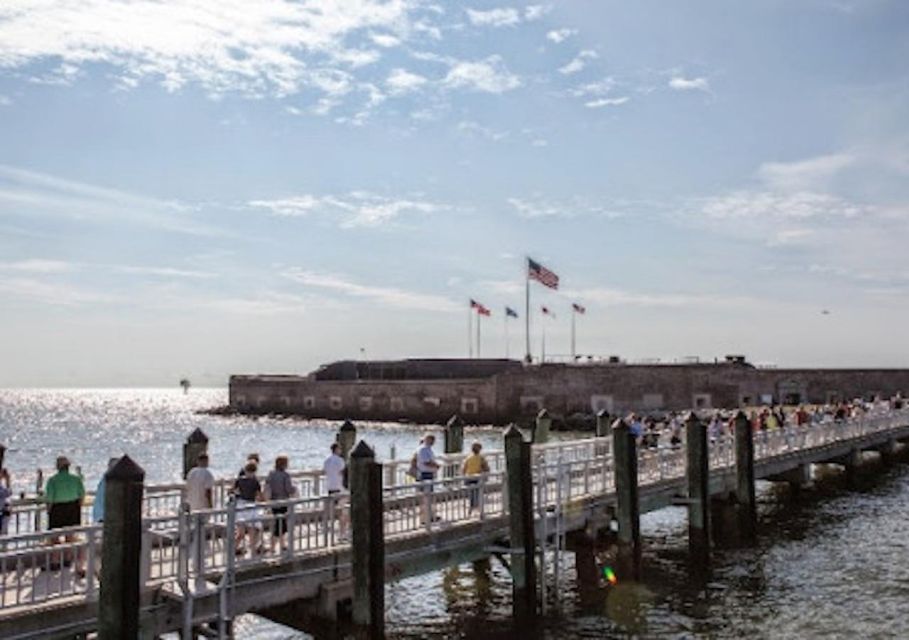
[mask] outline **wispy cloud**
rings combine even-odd
[[[598,55],[595,50],[582,50],[575,58],[565,65],[559,68],[559,73],[566,75],[572,75],[581,71],[586,67],[588,59],[589,60],[597,59]]]
[[[671,89],[678,91],[701,91],[709,93],[710,89],[709,80],[705,77],[686,78],[682,76],[674,76],[669,80],[668,85]]]
[[[625,95],[620,97],[612,98],[600,98],[588,101],[584,103],[584,106],[588,108],[601,108],[609,106],[619,106],[628,102],[631,99]]]
[[[559,218],[569,218],[588,215],[598,216],[606,218],[616,218],[623,217],[624,213],[616,208],[612,207],[578,196],[563,200],[554,200],[538,195],[533,195],[528,197],[510,197],[505,200],[521,217],[532,219]]]
[[[293,268],[284,272],[284,276],[305,286],[332,291],[348,296],[370,300],[386,306],[416,310],[450,312],[461,309],[460,305],[445,297],[433,294],[427,294],[393,287],[362,284],[343,276]]]
[[[43,274],[64,273],[72,271],[75,267],[72,263],[64,261],[47,259],[28,259],[12,262],[0,263],[0,270],[31,273]]]
[[[444,205],[412,197],[395,198],[364,191],[355,191],[342,196],[305,194],[283,198],[254,200],[247,202],[250,207],[269,210],[275,216],[298,217],[318,213],[329,214],[340,218],[342,227],[374,227],[390,222],[405,213],[432,213],[446,209]]]
[[[495,8],[488,10],[481,10],[467,9],[466,12],[471,23],[477,26],[504,27],[509,26],[515,26],[523,20],[520,12],[517,8],[509,7]]]
[[[571,37],[577,34],[577,30],[568,28],[561,28],[559,29],[551,30],[547,32],[546,37],[549,40],[554,43],[559,44]]]
[[[463,88],[483,92],[498,94],[518,88],[521,84],[520,78],[509,71],[500,56],[494,55],[483,60],[471,61],[458,61],[453,64],[442,82],[443,86],[450,88]]]
[[[411,92],[419,88],[427,83],[427,78],[421,75],[410,72],[402,68],[395,68],[390,73],[384,83],[392,95],[399,95]]]
[[[196,222],[192,217],[195,207],[175,200],[162,200],[107,187],[67,179],[0,164],[0,215],[19,215],[27,211],[34,215],[63,217],[79,220],[102,220],[108,222],[128,223],[186,234],[210,236],[227,235],[225,231]]]
[[[457,124],[457,130],[462,133],[472,136],[482,137],[495,142],[500,141],[508,137],[509,131],[499,131],[483,126],[476,122],[472,121],[462,121]]]
[[[68,283],[59,283],[33,277],[8,277],[0,276],[0,293],[9,298],[38,303],[51,306],[63,306],[63,307],[114,302],[116,298],[106,293],[102,293],[86,290]]]
[[[581,300],[592,305],[611,307],[617,306],[626,307],[676,307],[699,306],[714,306],[719,305],[726,307],[733,305],[748,305],[757,302],[752,298],[745,296],[738,296],[720,295],[705,293],[658,293],[638,292],[615,288],[601,287],[591,287],[567,290],[563,293],[569,298]]]
[[[843,170],[852,166],[856,163],[856,159],[853,155],[846,153],[825,155],[793,162],[770,162],[764,163],[758,168],[757,176],[771,188],[780,190],[789,191],[823,190],[830,186],[830,182]]]

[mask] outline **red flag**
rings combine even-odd
[[[586,308],[580,304],[574,303],[573,302],[572,307],[574,312],[581,314],[585,314],[586,312]]]
[[[558,275],[543,266],[532,259],[528,258],[528,278],[535,280],[548,287],[554,289],[558,289],[559,281]]]
[[[487,316],[491,316],[491,311],[482,304],[470,298],[470,305],[471,309],[475,309],[479,315]]]

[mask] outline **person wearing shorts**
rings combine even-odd
[[[297,492],[290,476],[286,470],[289,465],[289,458],[285,455],[279,455],[275,461],[275,467],[268,475],[265,482],[265,497],[267,501],[287,500],[295,496]],[[272,507],[271,511],[274,517],[270,546],[270,550],[274,552],[277,544],[284,545],[283,537],[287,530],[287,517],[288,505]]]
[[[65,456],[59,456],[56,461],[57,473],[48,479],[45,486],[45,493],[44,498],[48,508],[49,529],[57,529],[81,525],[81,509],[85,496],[84,484],[80,477],[69,472],[70,462]],[[76,574],[84,577],[85,573],[83,568],[81,555],[77,553],[76,562]],[[68,533],[65,537],[66,542],[70,543],[75,541],[75,536]],[[60,537],[51,538],[51,544],[58,544]],[[70,562],[73,558],[63,557],[63,564]]]

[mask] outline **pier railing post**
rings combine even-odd
[[[123,638],[137,638],[139,634],[140,590],[140,558],[142,547],[142,503],[145,471],[127,456],[123,456],[105,475],[105,517],[103,525],[102,566],[99,606],[99,639],[104,640],[119,640]]]
[[[596,437],[600,438],[611,437],[611,429],[610,416],[609,412],[604,409],[601,410],[596,413]]]
[[[509,533],[511,552],[511,571],[513,587],[513,615],[519,629],[530,629],[536,614],[536,570],[534,555],[533,485],[531,463],[531,444],[525,441],[520,431],[513,423],[504,434],[506,463],[507,496],[509,515]]]
[[[4,445],[0,444],[0,469],[4,468],[3,467],[5,456],[6,448]]]
[[[756,528],[757,524],[754,461],[754,450],[753,429],[749,419],[744,412],[739,411],[735,418],[734,425],[736,472],[736,490],[735,495],[738,506],[738,523],[741,540],[752,544],[756,538]]]
[[[686,422],[687,454],[687,464],[686,471],[688,490],[689,547],[693,563],[703,565],[709,562],[710,550],[710,527],[709,456],[707,430],[706,424],[699,419],[695,413],[691,411]]]
[[[350,454],[351,523],[352,543],[353,603],[352,611],[353,623],[359,627],[358,636],[372,640],[384,639],[384,590],[385,586],[382,473],[382,466],[376,463],[374,450],[361,440]]]
[[[552,419],[546,408],[540,410],[535,420],[532,432],[532,440],[533,444],[543,444],[548,443],[551,429]]]
[[[638,492],[638,459],[636,441],[629,425],[620,418],[612,424],[614,467],[614,482],[616,497],[616,519],[618,523],[618,543],[617,568],[620,575],[636,580],[640,578],[641,553],[640,512]]]
[[[205,433],[197,427],[188,437],[186,441],[183,445],[183,478],[186,478],[190,470],[196,466],[199,455],[208,451],[207,450],[209,439]]]

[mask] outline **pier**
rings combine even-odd
[[[502,450],[483,452],[491,469],[473,486],[461,476],[463,424],[455,419],[436,481],[415,483],[407,474],[409,459],[380,464],[366,441],[355,442],[355,425],[348,423],[341,430],[349,454],[350,494],[342,498],[325,495],[321,470],[291,473],[300,494],[295,499],[262,503],[241,519],[246,525],[271,530],[274,507],[287,507],[287,544],[273,552],[238,554],[234,534],[240,514],[229,493],[233,478],[218,481],[212,510],[189,512],[183,505],[182,484],[144,486],[141,468],[125,456],[108,475],[107,505],[119,500],[104,524],[45,531],[42,504],[28,500],[15,504],[8,536],[0,539],[0,638],[68,638],[99,631],[101,637],[154,637],[173,631],[188,639],[199,635],[231,637],[231,619],[250,612],[330,638],[343,625],[361,637],[382,638],[384,585],[451,566],[494,557],[508,564],[513,580],[513,604],[518,621],[526,625],[547,599],[535,558],[545,549],[571,549],[582,555],[586,543],[615,530],[620,578],[639,576],[641,554],[640,515],[675,504],[688,508],[692,573],[705,569],[718,535],[747,544],[756,536],[754,480],[785,481],[797,487],[810,481],[812,464],[838,464],[852,474],[866,451],[877,451],[888,461],[909,437],[909,410],[880,407],[854,418],[755,433],[742,413],[736,420],[734,433],[709,440],[704,422],[692,413],[687,422],[684,446],[639,449],[626,424],[599,416],[596,438],[548,443],[549,415],[539,415],[532,440],[513,426],[506,431]],[[184,454],[195,457],[208,443],[203,433],[189,436]],[[590,570],[579,561],[578,572]]]

